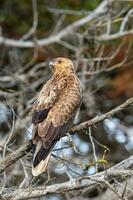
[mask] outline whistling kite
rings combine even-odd
[[[45,83],[37,98],[37,99],[33,107],[32,121],[34,125],[33,134],[33,161],[32,172],[34,176],[37,176],[46,170],[51,151],[54,146],[59,139],[65,135],[70,128],[77,110],[80,104],[81,96],[80,83],[78,78],[75,73],[74,65],[70,59],[60,57],[52,60],[49,65],[53,72],[52,78]]]

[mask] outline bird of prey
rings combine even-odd
[[[32,113],[32,122],[34,126],[33,131],[33,137],[32,141],[33,145],[33,156],[32,175],[37,176],[43,172],[47,169],[48,162],[50,157],[51,151],[59,139],[64,136],[69,130],[71,126],[76,113],[80,105],[81,97],[81,92],[80,81],[75,73],[74,66],[73,62],[69,59],[61,57],[59,57],[52,60],[49,65],[52,70],[53,74],[52,78],[45,83],[40,92],[33,106]]]

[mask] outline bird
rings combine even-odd
[[[73,123],[74,118],[80,106],[81,102],[81,86],[80,81],[78,77],[75,72],[75,67],[73,63],[70,59],[62,57],[58,57],[53,59],[49,62],[49,66],[52,72],[52,77],[44,84],[33,105],[32,110],[32,118],[31,116],[33,126],[32,139],[33,158],[32,161],[32,172],[33,176],[37,176],[41,174],[46,171],[48,167],[48,163],[51,155],[51,152],[55,145],[59,140],[61,138],[66,135],[66,134],[70,129]]]

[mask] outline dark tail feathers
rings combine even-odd
[[[47,169],[48,162],[51,154],[50,153],[52,149],[55,145],[57,141],[58,140],[54,140],[49,148],[44,148],[44,147],[41,140],[39,140],[38,139],[37,144],[33,144],[33,159],[32,174],[35,176],[37,176],[43,172]]]

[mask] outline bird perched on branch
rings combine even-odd
[[[32,123],[34,124],[33,133],[33,158],[32,175],[37,176],[46,170],[51,153],[50,153],[53,148],[59,139],[64,136],[69,130],[71,126],[77,110],[79,107],[81,99],[81,92],[80,83],[78,78],[75,73],[74,66],[73,62],[66,58],[60,57],[52,60],[49,65],[52,70],[53,74],[52,78],[45,83],[41,90],[33,107],[32,118]]]

